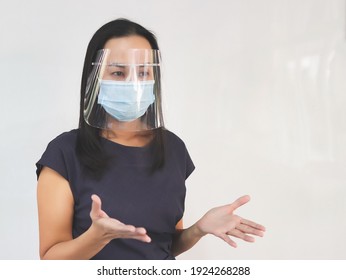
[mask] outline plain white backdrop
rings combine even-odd
[[[0,150],[1,195],[0,200],[0,259],[38,259],[38,233],[35,165],[49,142],[60,133],[78,127],[79,90],[83,61],[87,45],[94,32],[103,24],[118,17],[124,17],[142,24],[157,35],[163,58],[164,76],[164,107],[167,127],[184,140],[197,168],[187,182],[185,226],[189,226],[212,207],[232,202],[241,195],[250,194],[252,201],[240,209],[237,214],[264,224],[267,228],[266,236],[251,244],[239,241],[237,250],[213,236],[206,237],[178,259],[346,259],[346,253],[346,42],[346,5],[344,0],[190,0],[168,1],[152,0],[140,1],[96,0],[57,1],[27,0],[0,1],[0,129],[1,133]]]

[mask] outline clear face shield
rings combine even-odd
[[[103,49],[98,51],[95,61],[92,64],[92,69],[87,81],[84,103],[84,119],[89,125],[94,127],[116,131],[117,130],[138,131],[155,129],[163,126],[163,120],[161,106],[160,54],[159,50],[145,49],[132,49],[121,52],[113,52],[109,49]]]

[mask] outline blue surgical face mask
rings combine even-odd
[[[144,115],[150,105],[155,101],[154,90],[154,80],[150,81],[144,81],[128,82],[118,81],[100,80],[100,91],[98,97],[98,103],[104,108],[106,112],[119,121],[126,122],[132,121],[139,118]]]

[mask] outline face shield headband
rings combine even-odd
[[[160,67],[161,63],[159,50],[143,49],[132,49],[121,52],[116,52],[109,49],[103,49],[98,51],[94,60],[91,66],[91,70],[87,81],[84,102],[84,120],[91,126],[102,129],[135,131],[150,130],[158,128],[163,126],[163,120],[161,104],[161,75]]]

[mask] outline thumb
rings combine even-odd
[[[108,217],[108,215],[101,209],[102,203],[100,197],[95,194],[91,195],[92,203],[90,215],[92,219],[100,218],[104,217]]]
[[[230,206],[232,210],[233,211],[240,207],[241,206],[249,202],[250,201],[250,197],[249,195],[245,195],[241,197],[236,200],[231,204],[230,205]]]

